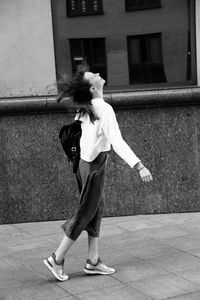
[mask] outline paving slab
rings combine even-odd
[[[127,241],[128,242],[123,243],[123,245],[122,249],[130,254],[135,257],[142,259],[163,255],[169,255],[181,253],[178,251],[180,250],[173,247],[164,244],[159,241],[153,240],[155,241],[149,240],[145,240],[139,241],[136,243],[132,238]]]
[[[194,256],[200,257],[200,248],[197,249],[187,250],[187,254],[188,253]]]
[[[154,299],[159,300],[168,298],[180,295],[185,293],[197,291],[196,290],[198,287],[194,284],[173,274],[164,274],[166,275],[161,275],[138,281],[130,283],[129,282],[130,286],[140,291],[153,298]]]
[[[186,235],[187,233],[186,231],[182,229],[172,225],[167,225],[169,226],[161,226],[154,228],[147,228],[139,230],[138,230],[135,232],[133,232],[133,237],[137,238],[138,237],[145,239],[163,239],[176,237]]]
[[[200,268],[195,268],[193,269],[186,270],[179,272],[174,272],[175,275],[176,273],[176,275],[189,281],[195,283],[200,286]]]
[[[162,242],[164,243],[167,245],[168,245],[177,249],[185,251],[195,249],[200,248],[200,235],[194,234],[187,234],[187,235],[176,237],[168,239],[166,239]]]
[[[94,291],[98,289],[102,289],[103,290],[107,287],[111,287],[119,285],[120,283],[119,281],[111,276],[94,275],[87,275],[82,271],[83,272],[79,272],[71,274],[70,275],[70,280],[65,282],[56,282],[56,285],[60,287],[64,290],[65,290],[71,294],[77,296],[77,294],[81,294],[87,292]]]
[[[37,222],[35,223],[29,223],[15,224],[15,227],[24,231],[29,234],[33,236],[39,237],[40,236],[45,236],[50,235],[54,233],[56,234],[60,234],[61,231],[60,226],[55,226],[55,223],[53,222]]]
[[[43,263],[43,259],[49,256],[57,247],[64,235],[60,227],[64,220],[58,221],[0,225],[0,253],[1,257],[0,266],[0,300],[27,300],[32,299],[37,300],[46,299],[50,300],[93,299],[105,299],[122,300],[126,299],[145,300],[169,299],[184,300],[200,300],[200,213],[148,215],[103,218],[100,242],[100,255],[105,263],[116,269],[116,273],[110,276],[89,276],[83,273],[83,269],[87,256],[87,233],[83,232],[77,241],[70,250],[66,259],[65,272],[69,274],[69,282],[57,282]]]
[[[56,300],[65,299],[69,300],[71,299],[75,299],[74,297],[65,291],[54,285],[49,282],[37,283],[32,282],[34,283],[30,284],[27,284],[16,287],[9,287],[2,289],[0,289],[0,300],[29,300],[38,299],[47,300],[52,299]]]
[[[8,269],[1,272],[0,279],[0,286],[1,288],[14,287],[20,287],[25,285],[32,284],[39,281],[40,282],[44,282],[44,277],[34,272],[30,269],[25,266],[21,265],[19,267],[14,269],[8,268]]]
[[[136,230],[155,228],[161,227],[161,225],[153,220],[149,219],[145,220],[145,219],[138,222],[137,219],[136,219],[131,222],[128,220],[127,220],[123,222],[115,223],[115,226],[120,227],[118,228],[124,229],[130,231],[138,231]]]
[[[164,299],[162,300],[199,300],[200,298],[200,292],[193,292],[191,293],[182,294],[178,296],[177,296]]]
[[[104,226],[102,226],[101,233],[101,237],[110,236],[118,234],[123,234],[124,232],[125,231],[121,228],[115,225],[109,225],[111,224]]]
[[[84,300],[92,300],[96,299],[101,300],[107,300],[111,299],[120,300],[149,300],[153,299],[136,290],[132,288],[127,286],[123,286],[119,285],[119,286],[104,288],[106,289],[97,289],[88,293],[79,294],[77,295],[79,299]]]
[[[180,254],[168,255],[155,257],[151,258],[147,258],[146,261],[153,264],[154,265],[162,268],[168,271],[174,272],[175,271],[182,271],[199,267],[200,269],[200,260],[199,258],[189,254],[182,252],[178,253]]]
[[[161,275],[168,274],[168,271],[167,271],[162,268],[156,266],[147,262],[140,260],[136,260],[138,261],[131,261],[124,263],[120,266],[118,266],[118,270],[115,275],[113,273],[112,277],[116,278],[122,282],[127,283],[133,281],[137,281],[143,279],[144,279],[158,275]]]

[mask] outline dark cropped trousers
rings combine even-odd
[[[73,214],[62,226],[66,236],[73,240],[76,240],[83,230],[86,230],[90,236],[95,237],[99,237],[101,221],[103,215],[104,207],[104,189],[105,173],[107,162],[108,156],[108,152],[102,152],[91,162],[87,162],[81,159],[79,163],[79,167],[76,175],[78,186],[80,193],[80,197],[79,202]]]

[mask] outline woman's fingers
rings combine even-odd
[[[143,168],[139,171],[141,178],[143,182],[147,183],[153,180],[153,178],[151,174],[148,169],[144,167],[145,168]]]

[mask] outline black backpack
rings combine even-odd
[[[81,130],[81,121],[77,120],[69,124],[65,125],[60,129],[59,136],[64,151],[68,158],[68,162],[73,164],[73,173],[76,173],[78,168],[80,157],[80,139],[82,131]]]

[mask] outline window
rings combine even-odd
[[[129,11],[135,10],[146,9],[152,8],[161,7],[161,1],[159,0],[126,0],[126,10]]]
[[[103,38],[88,38],[84,39],[70,39],[70,45],[72,64],[72,70],[74,73],[77,69],[77,66],[82,63],[84,62],[89,66],[89,70],[92,72],[96,73],[100,73],[102,77],[106,80],[107,80],[107,71],[106,58],[105,39]]]
[[[67,0],[67,15],[68,17],[79,16],[92,15],[103,14],[103,9],[102,0]]]
[[[124,13],[121,0],[105,0],[106,6],[106,14],[92,17],[66,18],[66,0],[52,0],[52,11],[55,52],[56,72],[57,80],[65,72],[70,75],[84,59],[89,65],[91,70],[101,73],[106,78],[107,73],[107,90],[123,90],[157,88],[195,85],[197,80],[196,65],[195,0],[176,1],[176,6],[173,1],[147,1],[152,5],[162,5],[161,9],[156,8],[148,10],[146,9],[128,13]],[[140,1],[136,0],[125,0],[129,7],[145,7],[147,0]],[[74,0],[77,5],[81,3],[81,1]]]
[[[129,36],[127,40],[128,42],[128,47],[129,69],[129,76],[130,84],[155,83],[166,82],[166,79],[163,65],[162,50],[162,42],[161,38],[162,36],[160,32],[155,34],[143,35],[133,36]]]

